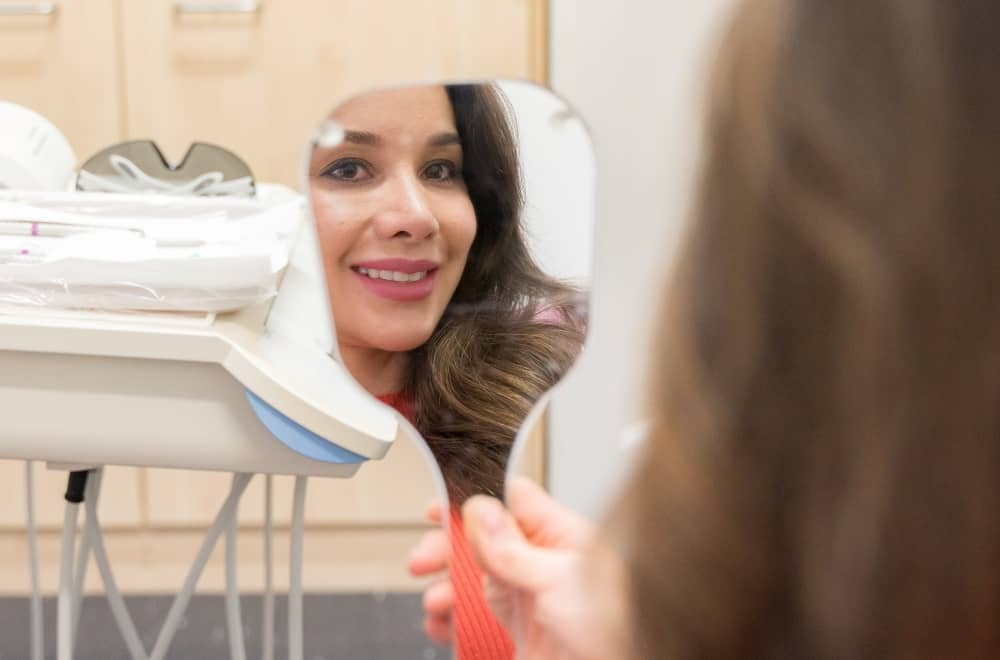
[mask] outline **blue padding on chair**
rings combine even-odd
[[[290,449],[311,459],[328,463],[355,464],[364,462],[368,459],[331,442],[300,425],[272,407],[249,390],[245,390],[247,397],[256,415],[263,425],[279,440]]]

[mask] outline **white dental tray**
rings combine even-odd
[[[0,308],[0,458],[41,460],[75,465],[122,465],[343,477],[352,476],[365,461],[382,458],[403,431],[395,412],[364,393],[333,355],[334,339],[322,264],[312,223],[297,221],[299,227],[272,297],[227,313],[127,312],[69,310],[18,305]],[[9,193],[1,198],[13,204]]]

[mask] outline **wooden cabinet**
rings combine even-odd
[[[424,523],[424,511],[434,497],[434,482],[430,470],[412,441],[399,440],[382,460],[366,462],[354,477],[347,479],[311,478],[308,484],[305,515],[309,525],[339,526],[408,525]],[[155,526],[180,528],[190,526],[205,527],[212,521],[219,505],[228,493],[231,476],[223,473],[148,469],[149,496],[148,510],[150,523]],[[241,501],[240,520],[244,526],[260,526],[264,520],[264,478],[260,477],[252,481]],[[276,525],[288,526],[290,519],[293,485],[293,476],[275,476],[273,483],[273,520]]]
[[[451,76],[500,76],[538,79],[544,68],[542,1],[527,0],[264,0],[254,13],[208,14],[178,12],[171,0],[124,2],[122,20],[128,134],[155,138],[173,158],[180,158],[192,140],[206,140],[228,146],[249,161],[258,179],[298,186],[305,144],[322,117],[346,96],[375,86]]]
[[[171,159],[179,159],[193,140],[210,141],[229,147],[247,160],[260,180],[275,181],[298,187],[300,164],[311,129],[334,104],[350,95],[375,86],[448,77],[508,77],[544,81],[546,68],[546,0],[259,0],[256,12],[206,13],[179,10],[180,5],[191,7],[228,4],[196,0],[75,0],[51,3],[58,9],[47,15],[5,13],[2,8],[32,6],[31,0],[0,0],[0,98],[31,107],[52,120],[68,137],[80,160],[121,139],[154,138]]]
[[[124,91],[118,70],[121,62],[116,30],[116,2],[112,0],[76,0],[58,3],[58,9],[50,14],[13,13],[13,9],[30,9],[32,3],[0,0],[0,99],[27,106],[46,116],[68,136],[78,157],[83,159],[102,147],[120,140],[125,135],[123,121]]]
[[[204,141],[224,145],[244,157],[259,180],[280,182],[297,188],[308,136],[324,115],[348,96],[378,85],[461,77],[510,77],[544,82],[546,69],[546,0],[260,0],[257,12],[209,13],[182,11],[174,0],[64,0],[53,15],[5,15],[0,1],[0,98],[29,106],[52,120],[67,136],[81,161],[105,146],[124,139],[153,138],[173,161],[181,158],[191,142]],[[354,530],[363,548],[365,535],[410,530],[393,542],[403,548],[417,531],[434,489],[414,446],[395,447],[387,459],[364,466],[355,480],[310,480],[306,523],[314,529]],[[107,469],[100,513],[107,528],[174,534],[162,548],[191,537],[191,549],[181,552],[185,559],[195,550],[193,531],[208,525],[228,491],[230,475],[114,467]],[[13,495],[0,508],[0,546],[22,532],[24,523],[24,464],[0,460],[0,479]],[[62,523],[65,474],[35,465],[38,521],[44,534],[55,534]],[[258,476],[244,497],[240,519],[245,528],[257,527],[263,521],[263,478]],[[292,478],[275,478],[275,523],[287,526],[291,507]],[[122,579],[124,589],[149,587],[141,568],[149,552],[136,550],[135,580]],[[197,8],[199,0],[182,3]]]
[[[106,471],[101,488],[105,496],[101,498],[98,513],[104,527],[110,529],[129,529],[141,525],[143,519],[140,480],[141,469],[128,467],[117,467]],[[41,531],[61,530],[64,518],[65,502],[63,497],[67,483],[67,471],[47,469],[44,463],[34,462],[32,466],[36,523]],[[0,480],[7,494],[0,505],[0,531],[24,529],[26,522],[25,462],[2,460],[0,464]]]
[[[179,13],[171,0],[124,2],[122,15],[128,131],[132,137],[154,137],[171,159],[180,159],[190,143],[200,140],[226,145],[245,158],[259,180],[278,181],[298,189],[307,140],[318,123],[337,103],[368,88],[399,82],[466,76],[498,76],[539,79],[544,69],[544,3],[537,0],[277,0],[262,2],[256,13]],[[418,523],[432,492],[413,449],[400,447],[350,481],[314,480],[311,484],[306,518],[311,525],[352,523],[389,524]],[[208,523],[212,512],[203,503],[220,501],[229,483],[224,475],[149,470],[150,492],[177,493],[176,499],[150,499],[149,520],[152,525],[177,526]],[[240,518],[249,525],[262,520],[260,484],[252,485]],[[277,521],[287,521],[291,481],[278,479],[275,486]]]

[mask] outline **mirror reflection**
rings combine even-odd
[[[533,151],[519,138],[519,119],[532,126],[539,144],[574,118],[549,92],[525,85],[510,85],[524,105],[517,108],[500,83],[408,87],[375,91],[347,100],[331,112],[310,156],[308,168],[309,196],[322,252],[340,359],[362,387],[410,420],[431,448],[445,477],[453,505],[474,493],[500,494],[512,440],[535,402],[563,377],[581,350],[586,328],[590,217],[568,218],[555,213],[535,213],[529,227],[526,212],[546,209],[545,193],[558,201],[559,192],[590,202],[589,171],[582,182],[559,178],[579,149]],[[562,267],[562,273],[541,266],[546,240],[550,262]],[[530,152],[535,159],[527,168],[521,157]],[[573,135],[589,149],[581,129]]]
[[[438,465],[449,494],[448,510],[436,505],[426,515],[434,527],[408,555],[411,575],[431,580],[423,595],[423,629],[432,641],[449,645],[459,658],[513,658],[513,643],[487,606],[477,569],[462,529],[458,506],[473,494],[501,495],[513,443],[539,399],[562,379],[581,352],[586,334],[592,236],[593,163],[589,140],[581,124],[563,102],[548,91],[522,82],[416,86],[377,90],[346,100],[325,117],[308,158],[308,192],[321,252],[340,361],[364,390],[398,411],[413,426]],[[544,484],[547,460],[545,415],[537,413],[525,435],[533,440],[519,455],[519,468]],[[399,462],[393,447],[385,460]]]

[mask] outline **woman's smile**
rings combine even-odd
[[[430,296],[434,289],[438,264],[428,260],[386,259],[364,261],[353,265],[349,268],[356,274],[365,290],[378,297],[399,302],[412,302],[422,300]]]

